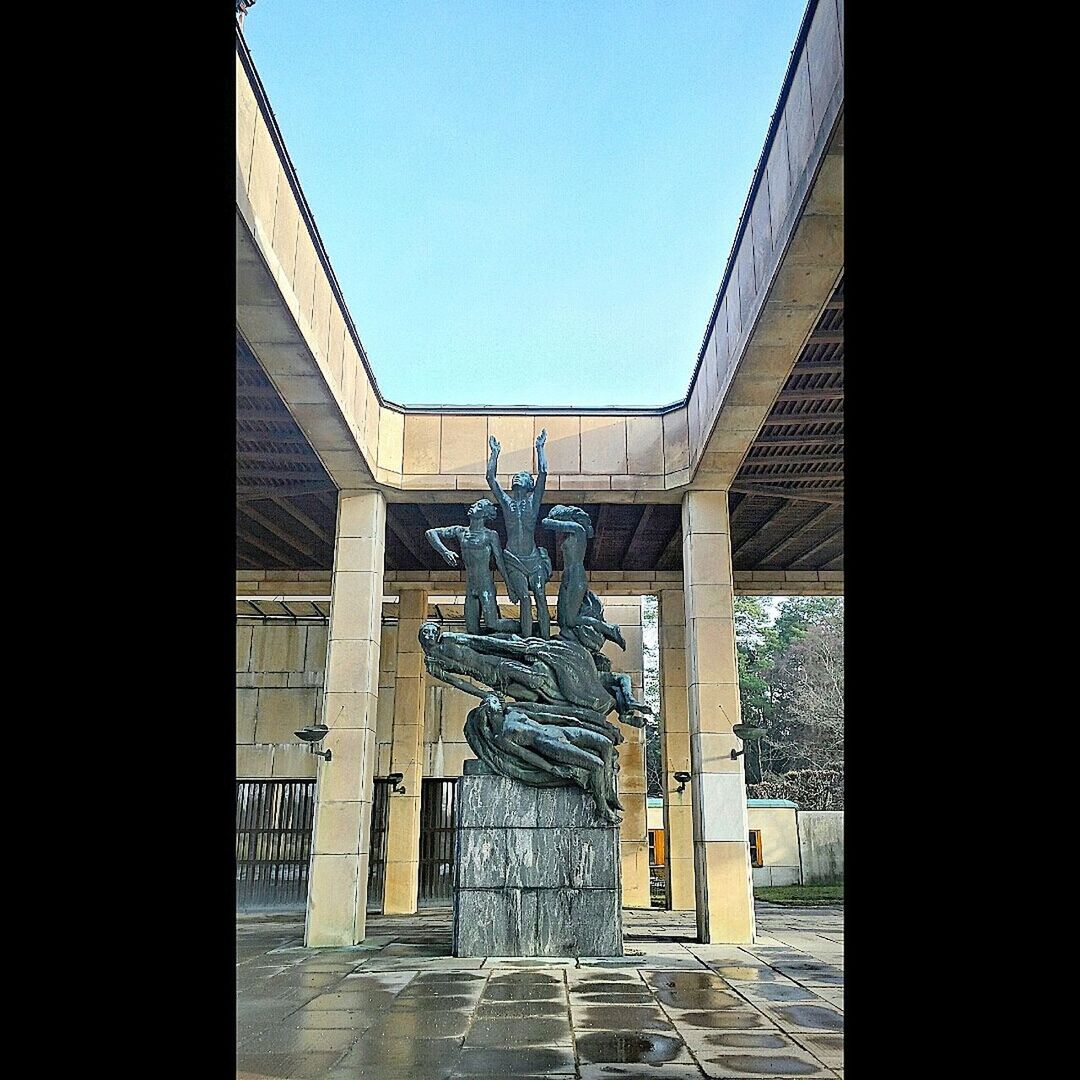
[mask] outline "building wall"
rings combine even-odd
[[[798,811],[798,830],[801,853],[804,884],[827,884],[843,882],[844,873],[844,811]]]
[[[799,838],[796,818],[797,810],[793,807],[760,807],[748,806],[748,826],[751,831],[760,830],[763,867],[752,867],[753,885],[760,886],[798,884],[800,880]]]
[[[323,679],[327,645],[327,628],[324,623],[284,620],[236,619],[236,778],[315,778],[316,758],[292,733],[299,728],[319,722],[321,716]]]

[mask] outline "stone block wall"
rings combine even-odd
[[[803,879],[803,885],[842,883],[844,875],[844,811],[805,811],[799,810],[797,817]]]
[[[286,620],[237,619],[236,631],[236,778],[315,778],[317,760],[292,732],[320,721],[328,630],[324,623]]]

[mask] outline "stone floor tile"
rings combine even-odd
[[[595,957],[581,957],[579,968],[609,968],[631,970],[670,969],[679,968],[704,970],[707,966],[687,951],[680,954],[671,954],[636,957],[632,956],[599,958]]]
[[[838,1069],[843,1067],[844,1057],[844,1036],[840,1034],[815,1034],[799,1033],[792,1036],[799,1043],[810,1053],[821,1061],[828,1067]]]
[[[775,1029],[779,1026],[772,1018],[750,1007],[721,1010],[699,1011],[683,1011],[665,1007],[666,1012],[681,1035],[689,1042],[692,1034],[696,1031],[755,1031],[767,1029]]]
[[[509,967],[525,969],[538,969],[572,967],[576,967],[577,957],[539,957],[535,958],[525,957],[486,957],[484,967],[500,968]]]
[[[340,1051],[326,1052],[298,1053],[237,1053],[237,1080],[263,1080],[267,1078],[281,1078],[285,1080],[315,1080],[325,1075],[343,1055]]]
[[[568,1047],[548,1047],[542,1048],[504,1049],[498,1048],[473,1048],[463,1049],[453,1072],[452,1076],[486,1076],[515,1077],[534,1074],[544,1076],[566,1073],[572,1075],[575,1071],[575,1060],[573,1050]]]
[[[791,982],[762,982],[760,983],[744,983],[738,984],[737,990],[749,1000],[755,1003],[759,1001],[765,1002],[774,1001],[819,1002],[823,1000],[815,991]]]
[[[288,1018],[288,1022],[297,1027],[313,1029],[330,1029],[337,1028],[362,1031],[377,1019],[379,1014],[368,1010],[310,1010],[305,1008],[291,1014]]]
[[[581,1063],[580,1068],[581,1080],[703,1080],[704,1074],[695,1063],[668,1062],[657,1065],[612,1063],[590,1064]]]
[[[835,1074],[809,1055],[796,1051],[752,1054],[746,1053],[724,1054],[706,1058],[699,1056],[698,1063],[707,1077],[727,1079],[738,1077],[759,1080],[776,1080],[776,1078],[803,1077],[807,1080],[833,1080]]]
[[[473,1013],[475,1020],[486,1019],[499,1019],[512,1021],[522,1019],[552,1017],[565,1017],[567,1013],[566,1001],[560,998],[552,1000],[503,1001],[491,1001],[483,1000],[478,1003]]]
[[[501,1017],[483,1017],[475,1016],[465,1038],[465,1047],[527,1047],[562,1046],[573,1047],[573,1037],[570,1022],[564,1017],[534,1017],[519,1019],[512,1019]]]
[[[621,1030],[632,1032],[660,1032],[673,1035],[676,1029],[669,1018],[657,1004],[650,1005],[588,1006],[571,1006],[572,1022],[577,1034],[594,1029]]]
[[[842,1032],[844,1025],[843,1012],[824,1002],[811,1004],[795,1003],[784,1004],[777,1002],[766,1003],[762,1002],[758,1008],[786,1032]]]
[[[379,1019],[367,1032],[366,1038],[373,1040],[390,1039],[422,1039],[463,1036],[468,1029],[472,1014],[470,1009],[414,1008],[396,1007],[383,1013]]]

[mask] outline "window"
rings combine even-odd
[[[761,830],[751,830],[749,833],[749,840],[751,856],[751,862],[753,867],[763,867],[761,834]]]
[[[665,860],[664,837],[664,832],[661,828],[656,830],[649,830],[648,834],[649,840],[649,861],[651,866],[656,866],[664,864]]]

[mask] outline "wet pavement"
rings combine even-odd
[[[586,1080],[682,1080],[716,1078],[843,1077],[843,914],[840,908],[795,908],[757,904],[758,942],[743,947],[696,944],[693,912],[624,911],[624,958],[453,958],[450,943],[450,912],[443,910],[394,917],[368,916],[368,940],[352,949],[303,949],[303,916],[237,916],[237,1080],[284,1078],[335,1080],[447,1080],[460,1077],[545,1077]]]

